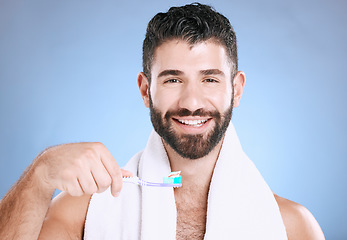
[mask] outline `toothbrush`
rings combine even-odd
[[[159,183],[149,182],[141,179],[136,176],[132,177],[123,177],[123,182],[126,183],[131,183],[136,184],[140,186],[162,187],[173,187],[177,188],[182,186],[181,181],[181,176],[179,176],[180,172],[172,172],[174,173],[170,173],[168,177],[164,177],[162,183]]]

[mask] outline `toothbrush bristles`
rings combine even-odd
[[[127,183],[131,183],[136,184],[140,186],[144,186],[161,187],[172,187],[177,188],[182,186],[183,185],[179,182],[178,181],[174,182],[167,182],[159,183],[149,182],[141,179],[135,176],[136,177],[123,177],[123,182]]]

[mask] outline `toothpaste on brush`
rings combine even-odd
[[[169,177],[163,177],[163,183],[166,184],[181,184],[181,177],[180,175],[181,171],[175,171],[177,172],[172,172],[167,176]]]

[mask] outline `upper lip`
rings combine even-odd
[[[182,121],[186,120],[190,121],[188,120],[194,120],[192,121],[197,120],[206,121],[210,119],[210,117],[173,117],[173,119]]]
[[[187,118],[173,118],[177,121],[184,124],[194,125],[197,124],[202,124],[208,121],[210,119],[208,118],[195,118],[197,117],[193,118],[189,117]]]

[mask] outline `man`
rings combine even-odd
[[[136,155],[126,167],[129,171],[121,169],[107,149],[100,143],[78,143],[55,146],[47,149],[36,158],[16,184],[0,202],[0,239],[104,239],[108,236],[118,239],[205,239],[228,239],[232,235],[236,239],[287,239],[324,239],[321,229],[309,211],[300,205],[273,194],[242,152],[230,121],[233,108],[239,105],[246,79],[244,73],[238,70],[237,61],[236,36],[228,20],[223,16],[207,6],[198,3],[177,8],[172,8],[166,13],[159,13],[149,23],[143,46],[143,72],[139,73],[137,81],[145,106],[150,108],[151,118],[155,130],[144,152]],[[163,170],[182,171],[182,188],[173,189],[154,189],[122,184],[122,177],[134,174],[144,177],[162,174]],[[64,191],[51,202],[51,197],[56,188]],[[169,208],[167,218],[153,220],[154,216],[161,216]],[[155,201],[163,196],[167,197],[167,202]],[[219,184],[222,174],[226,184]],[[243,179],[238,182],[230,179]]]

